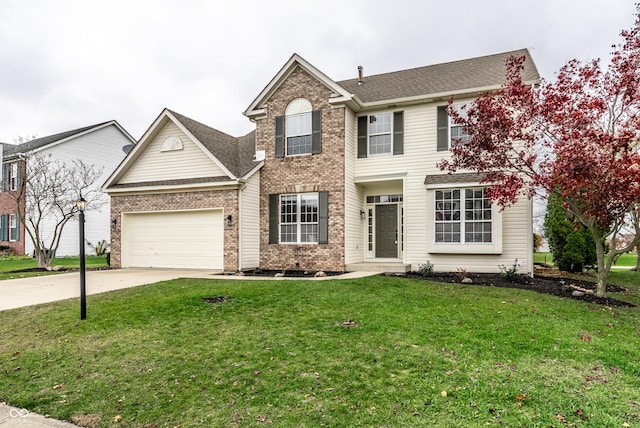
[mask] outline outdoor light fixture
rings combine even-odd
[[[117,218],[113,218],[111,222],[111,226],[114,230],[116,228],[117,224]]]
[[[364,210],[360,210],[360,218],[363,220],[367,219],[366,218],[366,212]]]
[[[228,227],[232,226],[232,224],[233,218],[231,214],[229,214],[226,218],[226,223]]]
[[[80,255],[79,253],[80,269],[80,316],[81,320],[86,320],[86,288],[85,279],[86,275],[85,256],[85,248],[84,244],[85,240],[84,236],[85,228],[84,224],[85,222],[84,211],[86,207],[86,200],[80,195],[79,199],[75,202],[79,213],[79,247]]]

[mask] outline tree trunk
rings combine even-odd
[[[596,245],[597,267],[598,276],[598,280],[596,290],[596,296],[602,296],[606,293],[606,289],[607,279],[609,271],[605,265],[604,243],[604,239],[599,237],[597,239],[594,235]]]
[[[636,248],[637,262],[635,268],[632,270],[635,271],[640,272],[640,246],[639,244]]]
[[[37,249],[35,250],[36,258],[38,263],[38,267],[43,268],[49,268],[51,265],[53,259],[53,255],[54,255],[51,251],[44,249]]]

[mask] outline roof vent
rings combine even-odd
[[[359,87],[360,86],[364,83],[363,80],[363,67],[361,66],[359,66],[357,67],[358,71],[358,79],[357,83]]]

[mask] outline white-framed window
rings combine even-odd
[[[279,201],[280,211],[280,243],[318,243],[319,202],[318,193],[303,193],[299,194],[282,194]]]
[[[18,164],[19,163],[15,162],[10,165],[9,176],[9,190],[14,191],[18,189]]]
[[[369,138],[368,145],[368,149],[369,155],[384,154],[388,154],[392,153],[393,139],[392,141],[393,127],[392,113],[388,112],[386,113],[381,113],[368,116],[368,134]]]
[[[285,111],[285,125],[286,141],[285,148],[287,156],[291,156],[311,154],[313,142],[312,135],[312,107],[310,102],[303,98],[298,98],[289,103]]]
[[[449,117],[449,147],[456,143],[465,143],[469,141],[470,137],[464,130],[464,128],[462,125],[458,125],[454,122],[453,118]],[[463,104],[453,104],[452,107],[462,118],[467,118],[466,109],[462,109]]]
[[[18,218],[16,214],[10,214],[9,217],[9,241],[13,242],[18,241],[19,237],[19,233],[18,224],[19,226]]]
[[[492,204],[483,187],[476,187],[472,188],[452,189],[441,189],[435,190],[435,243],[458,243],[463,244],[476,243],[485,244],[493,242],[492,223]]]

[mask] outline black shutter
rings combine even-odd
[[[8,215],[4,214],[0,215],[0,241],[8,241]]]
[[[437,151],[444,151],[448,150],[449,146],[449,120],[447,110],[447,106],[438,106],[437,109]]]
[[[367,122],[368,116],[362,116],[358,118],[358,136],[357,140],[358,154],[358,158],[367,158],[368,132],[368,124]]]
[[[8,178],[9,174],[9,165],[7,164],[3,164],[2,167],[2,181],[0,184],[0,191],[8,190],[9,188]]]
[[[393,119],[393,154],[398,155],[403,154],[404,148],[404,142],[403,135],[404,131],[403,120],[403,110],[398,112],[394,112]]]
[[[269,244],[277,244],[279,241],[279,194],[270,194],[269,197]]]
[[[312,154],[320,154],[322,151],[321,143],[322,141],[322,119],[321,110],[316,110],[312,112]]]
[[[318,228],[318,244],[328,244],[328,192],[319,192],[319,202],[318,221],[319,219]]]
[[[275,123],[275,157],[280,158],[285,156],[285,147],[284,143],[285,135],[284,136],[285,128],[285,116],[277,116]]]

